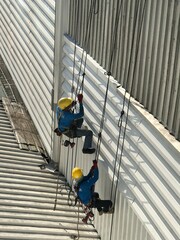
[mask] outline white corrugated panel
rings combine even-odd
[[[90,239],[94,240],[99,239],[99,236],[92,225],[87,226],[78,222],[85,216],[80,207],[69,206],[68,195],[69,188],[68,188],[66,180],[62,174],[56,173],[51,173],[45,170],[41,170],[39,166],[45,163],[40,154],[30,151],[20,150],[13,131],[12,127],[2,103],[2,95],[0,91],[0,200],[0,239],[15,240],[25,239],[32,240],[39,239],[43,240],[47,239],[50,240],[61,239],[65,240],[77,238],[83,240]],[[54,210],[56,196],[57,178],[58,174],[59,174],[59,188],[61,193],[57,195],[57,199],[56,210]]]
[[[1,15],[0,21],[1,29],[1,45],[0,52],[17,86],[22,98],[25,103],[47,150],[50,153],[52,149],[51,137],[52,131],[51,127],[53,123],[51,106],[52,100],[54,61],[54,32],[55,10],[55,0],[47,1],[38,1],[20,0],[16,1],[10,0],[0,1]]]
[[[103,67],[111,71],[113,77],[136,99],[145,106],[146,109],[151,113],[180,141],[180,102],[179,98],[180,94],[180,31],[179,33],[180,25],[179,21],[180,17],[180,0],[115,0],[107,1],[101,0],[95,1],[81,0],[79,1],[70,1],[70,20],[69,33],[84,49],[85,41],[85,36],[88,30],[88,25],[91,21],[90,33],[86,45],[86,49],[93,58]],[[116,33],[116,44],[111,68],[109,62],[111,57],[113,44],[112,37]],[[115,19],[118,10],[118,23],[115,27]]]
[[[103,240],[123,240],[178,239],[179,230],[178,225],[178,195],[179,151],[168,142],[151,123],[158,125],[152,117],[135,102],[130,108],[123,154],[115,206],[115,213],[112,217],[108,215],[99,218],[96,213],[95,224],[102,236]],[[0,20],[1,27],[0,52],[9,69],[44,143],[47,150],[51,152],[51,127],[52,123],[51,110],[51,92],[53,88],[54,30],[55,0],[38,1],[24,0],[15,1],[6,0],[0,2],[1,11]],[[116,82],[111,82],[108,97],[100,156],[100,180],[96,186],[102,198],[110,198],[111,182],[115,162],[116,148],[119,129],[118,122],[123,103],[123,89],[117,90]],[[94,140],[96,145],[102,111],[107,81],[107,77],[97,63],[88,58],[87,63],[86,76],[84,88],[84,99],[86,123],[94,132]],[[60,156],[60,168],[70,182],[72,166],[78,164],[87,173],[95,156],[87,156],[82,154],[82,142],[79,138],[77,146],[77,155],[74,149],[67,149],[63,146]],[[111,43],[107,39],[111,24],[105,16],[109,14],[113,18],[109,11],[110,2],[115,6],[116,1],[97,1],[100,5],[105,7],[106,14],[100,18],[93,31],[106,23],[110,24],[105,32],[95,31],[98,41],[91,41],[92,51],[97,51],[104,65],[106,62],[106,48],[99,43],[107,43],[108,47]],[[74,46],[71,41],[65,38],[63,65],[63,78],[64,82],[62,87],[64,97],[71,92],[72,83]],[[158,6],[156,16],[158,17],[159,10],[167,8],[167,2],[162,7],[162,1],[147,1],[152,12],[147,11],[148,19],[153,19],[149,33],[153,32],[154,12]],[[124,43],[128,43],[127,34],[132,31],[132,24],[128,23],[134,12],[135,1],[131,7],[131,1],[124,2],[127,13],[127,27]],[[76,86],[82,52],[78,47],[76,65],[75,80],[74,85]],[[156,27],[154,39],[150,33],[150,54],[152,54],[153,42],[158,44],[157,37],[158,28]],[[124,56],[123,66],[128,65],[129,53],[127,47],[122,47]],[[88,14],[87,1],[82,0],[82,10],[85,6],[85,11],[78,15],[84,18]],[[127,104],[126,102],[122,130],[124,132],[127,113]],[[120,152],[122,141],[121,135],[116,171],[118,171]],[[176,4],[173,8],[177,14],[179,8],[178,1],[171,1]],[[57,80],[61,81],[59,72],[57,70]],[[56,67],[61,69],[59,58]],[[57,49],[61,50],[62,38],[60,43]],[[150,92],[147,83],[145,89]],[[77,9],[70,6],[73,11],[77,11]],[[178,63],[176,70],[178,77]],[[94,15],[99,17],[95,10]],[[85,31],[86,24],[82,27]],[[110,235],[111,225],[113,230]],[[99,40],[102,35],[103,41]],[[53,150],[58,152],[59,148]],[[176,147],[179,148],[179,142]],[[148,39],[145,33],[146,40]]]
[[[115,211],[112,219],[110,215],[104,215],[102,218],[96,215],[95,224],[103,239],[108,240],[124,239],[128,240],[171,239],[177,240],[179,235],[178,218],[179,214],[178,205],[178,194],[179,192],[178,179],[180,152],[179,153],[180,145],[178,141],[169,141],[152,125],[158,125],[157,121],[134,100],[130,105],[127,126],[126,124],[128,99],[126,94],[125,109],[124,107],[125,114],[123,118],[121,135],[116,166],[116,176],[118,171],[123,139],[123,135],[126,126],[126,134],[119,178],[117,188],[115,192],[116,178],[112,188],[111,183],[116,156],[118,135],[119,131],[118,122],[122,108],[124,94],[123,89],[117,89],[117,83],[112,79],[110,83],[106,108],[105,120],[102,135],[102,139],[100,157],[100,179],[96,187],[99,192],[102,199],[106,198],[110,198],[110,192],[113,192],[112,197],[116,192]],[[85,125],[92,129],[94,133],[94,142],[96,147],[96,145],[104,101],[107,79],[102,68],[88,56],[84,86]],[[67,149],[62,146],[60,161],[60,165],[61,169],[71,183],[71,171],[73,166],[77,165],[83,168],[87,174],[94,158],[94,154],[89,156],[82,154],[82,140],[78,139],[77,149]],[[73,77],[74,44],[65,36],[64,51],[65,55],[63,59],[64,68],[63,72],[64,82],[62,86],[64,91],[63,96],[71,96],[71,92]],[[81,60],[82,51],[78,46],[76,51],[75,74],[74,85],[76,88]],[[111,223],[112,226],[111,239],[110,236]]]

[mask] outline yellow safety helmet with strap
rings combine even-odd
[[[73,103],[73,99],[71,98],[61,98],[60,100],[59,98],[58,104],[59,108],[63,110],[69,106]]]
[[[80,167],[75,167],[72,171],[72,178],[76,180],[80,179],[83,175],[82,169],[78,168]]]

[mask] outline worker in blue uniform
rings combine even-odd
[[[77,196],[81,203],[88,207],[93,208],[97,208],[100,216],[104,213],[113,213],[114,210],[113,205],[111,200],[102,200],[99,198],[99,194],[96,192],[94,192],[95,184],[97,181],[99,177],[99,172],[97,162],[98,161],[94,160],[93,165],[90,170],[87,176],[83,175],[82,169],[81,169],[77,167],[72,170],[72,178],[74,179],[73,184],[73,190]]]
[[[74,113],[72,109],[76,104],[77,102],[75,101],[71,98],[63,98],[59,99],[57,109],[56,111],[58,123],[58,129],[55,129],[55,131],[59,137],[62,133],[70,138],[73,138],[85,136],[84,146],[83,147],[82,152],[86,154],[91,154],[95,152],[95,148],[92,148],[92,143],[93,133],[91,130],[83,129],[81,128],[83,123],[84,109],[82,101],[83,100],[83,96],[82,94],[78,94],[77,99],[78,97],[79,107],[79,111],[78,113]]]

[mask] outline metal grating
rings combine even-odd
[[[22,104],[11,102],[9,98],[4,98],[3,96],[2,101],[12,125],[13,129],[14,132],[19,145],[20,150],[21,149],[35,151],[44,152],[44,149],[38,134],[37,130],[36,130],[27,110]]]

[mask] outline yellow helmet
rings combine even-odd
[[[80,179],[83,175],[82,169],[81,169],[77,167],[75,167],[72,171],[72,178],[76,180]]]
[[[63,110],[72,104],[73,100],[72,98],[61,98],[60,100],[59,98],[58,104],[59,108]]]

